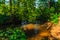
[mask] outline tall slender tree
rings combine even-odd
[[[13,14],[12,11],[12,0],[10,0],[10,13]]]

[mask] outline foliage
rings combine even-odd
[[[4,39],[9,40],[26,40],[26,37],[23,31],[20,29],[15,28],[15,29],[8,28],[5,32],[0,30],[0,38],[1,36],[2,40],[6,40]]]
[[[11,0],[9,1],[9,4],[6,5],[6,4],[3,4],[3,3],[0,4],[0,15],[4,15],[0,17],[1,20],[2,20],[2,21],[0,21],[1,22],[3,23],[2,21],[6,20],[9,21],[10,20],[11,21],[11,19],[13,19],[13,15],[15,15],[17,17],[18,20],[22,20],[22,21],[28,21],[28,22],[32,22],[33,23],[33,21],[35,22],[35,21],[38,21],[39,20],[41,23],[42,21],[48,21],[49,20],[49,21],[54,21],[54,20],[57,20],[58,17],[56,17],[56,19],[54,19],[53,17],[58,16],[59,13],[60,13],[60,5],[59,5],[60,3],[58,2],[54,4],[54,6],[51,6],[51,8],[46,7],[46,8],[42,6],[41,8],[39,5],[37,8],[35,6],[36,6],[36,3],[35,2],[36,0],[34,0],[32,1],[32,0],[29,0],[29,1],[28,0],[17,0],[15,1],[14,0],[12,1]],[[8,18],[5,17],[8,16]],[[46,0],[45,2],[47,2]],[[10,19],[10,17],[12,18]],[[54,16],[51,16],[54,15]],[[11,1],[11,2],[10,2]],[[39,1],[40,2],[40,1]],[[40,5],[40,4],[39,4]],[[53,5],[53,4],[52,5]],[[13,15],[12,14],[13,14]],[[4,17],[3,16],[4,16]],[[12,16],[12,17],[11,16]],[[3,18],[2,17],[3,17]],[[43,18],[42,18],[43,17]],[[52,17],[52,18],[51,17]],[[2,19],[1,19],[2,18]],[[9,19],[8,19],[9,18]],[[54,20],[53,19],[54,19]]]
[[[57,12],[56,14],[52,14],[51,17],[51,22],[58,24],[58,17]]]
[[[60,0],[58,0],[58,2],[55,3],[49,4],[49,6],[48,6],[48,4],[46,3],[45,2],[47,2],[46,0],[41,0],[41,1],[39,0],[39,2],[37,6],[35,2],[36,2],[36,0],[9,0],[9,4],[5,4],[5,3],[0,2],[0,27],[1,27],[1,25],[2,25],[2,27],[5,26],[9,24],[8,28],[10,26],[12,27],[13,26],[15,27],[17,23],[18,24],[19,23],[20,26],[22,20],[23,23],[24,21],[28,21],[29,23],[36,23],[36,21],[38,21],[37,23],[44,23],[48,21],[50,21],[57,24],[58,23],[58,18],[60,16]],[[21,29],[8,29],[4,32],[0,30],[0,37],[2,37],[2,40],[4,40],[4,39],[8,39],[8,40],[26,40],[26,37],[23,31]],[[44,2],[40,5],[40,2],[42,1],[42,2]],[[43,3],[45,3],[44,5]],[[51,7],[49,8],[49,6]],[[6,25],[4,25],[5,23]],[[11,26],[10,24],[12,24]],[[6,2],[4,1],[4,2]],[[36,7],[38,7],[36,8]],[[9,22],[11,22],[9,23]],[[42,5],[42,6],[41,6]],[[46,5],[47,5],[47,6]],[[51,5],[51,6],[50,5]],[[6,24],[7,23],[7,24]],[[15,24],[14,24],[15,23]],[[2,24],[3,24],[3,25]]]

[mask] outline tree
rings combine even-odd
[[[5,0],[2,0],[2,3],[5,4]]]
[[[12,0],[10,0],[10,13],[13,14],[12,11]]]

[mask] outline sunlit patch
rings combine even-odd
[[[28,25],[24,25],[24,30],[30,30],[34,29],[34,24],[26,24]]]
[[[59,39],[60,39],[60,17],[58,18],[59,22],[58,25],[52,27],[50,33],[51,31],[51,35],[56,38]]]

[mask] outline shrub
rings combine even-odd
[[[9,28],[5,31],[6,32],[0,31],[0,37],[2,37],[2,40],[6,40],[4,39],[11,40],[26,40],[26,37],[23,31],[20,29],[15,28],[14,30]]]

